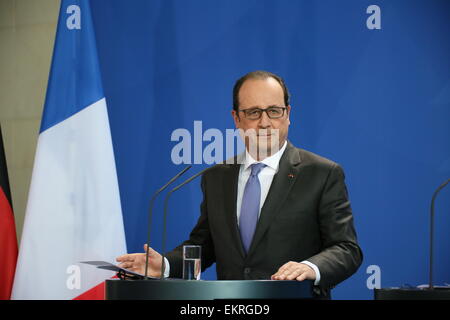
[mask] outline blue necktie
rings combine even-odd
[[[261,163],[255,163],[251,165],[251,173],[245,186],[244,192],[243,194],[241,210],[239,222],[239,227],[242,241],[246,252],[249,250],[256,227],[258,219],[260,205],[261,189],[260,183],[258,175],[265,165]]]

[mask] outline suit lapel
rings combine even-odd
[[[240,168],[240,164],[233,164],[228,166],[228,170],[223,179],[223,184],[225,209],[226,219],[230,228],[231,236],[243,258],[245,254],[242,244],[238,227],[237,220],[236,204],[237,200],[237,192],[239,172]]]
[[[254,250],[263,237],[269,226],[286,199],[298,176],[301,159],[297,149],[296,149],[289,141],[285,151],[280,161],[278,172],[275,174],[266,199],[261,211],[260,217],[256,229],[249,252],[249,255]]]

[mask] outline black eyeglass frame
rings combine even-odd
[[[259,120],[262,116],[263,112],[265,112],[270,119],[279,119],[283,117],[287,108],[288,107],[271,106],[264,109],[260,108],[239,109],[238,110],[239,112],[243,112],[246,118],[252,120]],[[276,117],[269,115],[268,111],[272,110],[274,109],[281,109],[282,111],[281,115]],[[247,112],[249,112],[250,111],[259,111],[260,113],[258,118],[254,118],[254,119],[248,117]]]

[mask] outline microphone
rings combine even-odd
[[[188,170],[193,166],[189,165],[186,167],[180,172],[168,181],[167,183],[154,193],[150,201],[149,212],[148,232],[147,245],[146,255],[145,274],[145,278],[147,281],[148,277],[148,261],[149,257],[150,239],[151,228],[153,211],[154,202],[157,196],[164,190],[172,183],[176,180]]]
[[[209,167],[203,170],[202,170],[193,176],[183,182],[168,192],[164,201],[164,212],[163,233],[162,253],[162,257],[161,274],[160,279],[162,280],[164,279],[165,263],[166,241],[167,235],[167,222],[168,202],[171,195],[171,194],[190,182],[195,179],[199,176],[203,174],[207,171],[213,167]]]
[[[433,288],[433,247],[434,227],[434,206],[435,200],[439,191],[445,187],[450,181],[450,179],[446,181],[437,188],[433,195],[431,205],[431,210],[430,219],[431,217],[430,226],[430,261],[429,280],[429,289],[432,290]]]

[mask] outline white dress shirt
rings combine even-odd
[[[278,172],[279,164],[281,158],[287,146],[287,142],[287,140],[279,151],[263,160],[260,162],[266,165],[260,172],[258,176],[261,188],[261,197],[260,202],[259,215],[266,199],[275,174]],[[239,173],[238,182],[237,200],[236,207],[238,225],[241,211],[242,201],[245,186],[250,175],[251,171],[250,165],[259,162],[253,158],[246,150],[244,162],[241,165]],[[314,284],[318,285],[320,281],[320,272],[317,266],[307,260],[300,262],[311,267],[315,271],[316,277]],[[165,257],[166,268],[163,276],[168,277],[170,273],[170,266],[168,261]]]

